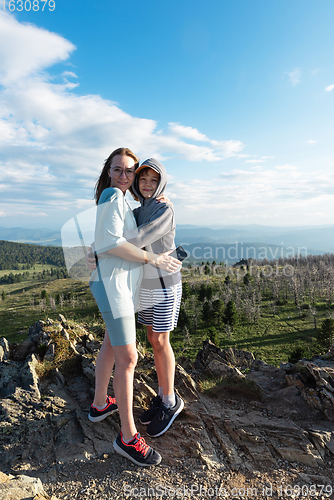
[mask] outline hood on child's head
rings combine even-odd
[[[151,168],[157,172],[160,176],[160,181],[158,185],[156,190],[150,199],[156,198],[161,195],[164,191],[166,187],[167,183],[167,175],[166,170],[163,164],[154,158],[150,158],[141,163],[141,165],[137,168],[134,181],[132,187],[134,193],[139,199],[141,203],[144,199],[139,190],[139,172],[147,167]]]

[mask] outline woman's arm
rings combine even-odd
[[[124,231],[124,236],[128,242],[140,248],[143,248],[159,240],[173,229],[174,223],[174,212],[172,208],[165,204],[156,205],[156,211],[151,215],[151,220],[138,226],[137,229],[129,231]]]
[[[167,271],[172,272],[178,269],[181,264],[178,260],[170,256],[171,251],[160,254],[154,254],[143,250],[126,241],[123,235],[124,227],[124,220],[123,205],[124,201],[123,196],[119,191],[112,188],[108,188],[102,193],[98,207],[98,211],[95,234],[95,242],[96,252],[99,254],[107,251],[112,254],[131,261],[146,263],[151,263]],[[89,248],[85,259],[89,270],[94,270],[96,266],[94,261],[95,259]]]
[[[108,252],[112,254],[128,260],[144,263],[151,263],[162,269],[163,269],[169,272],[175,272],[182,263],[169,255],[173,250],[160,254],[155,254],[138,248],[130,243],[124,243],[124,244],[109,250]],[[86,256],[86,263],[89,270],[93,272],[96,268],[96,262],[94,253],[92,251],[91,247],[89,247]]]
[[[169,272],[174,272],[178,269],[182,262],[174,258],[169,255],[173,250],[160,254],[156,254],[140,249],[128,242],[115,248],[108,250],[108,252],[112,254],[127,260],[144,263],[150,263],[156,266]]]

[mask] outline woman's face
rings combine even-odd
[[[117,155],[113,157],[108,173],[110,177],[111,181],[111,187],[117,187],[125,194],[126,190],[131,186],[134,178],[135,172],[135,162],[133,158],[125,155]]]

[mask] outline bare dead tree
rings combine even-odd
[[[316,307],[312,307],[310,304],[309,307],[310,312],[313,317],[314,324],[314,328],[315,330],[317,329],[317,325],[316,320],[317,311]]]

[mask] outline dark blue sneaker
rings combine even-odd
[[[158,395],[151,399],[149,409],[143,412],[139,419],[140,423],[144,425],[148,425],[154,417],[156,414],[162,402],[162,398]]]
[[[182,410],[184,406],[183,400],[175,393],[176,404],[173,407],[169,408],[162,402],[157,412],[152,420],[148,426],[146,432],[151,437],[158,437],[168,430],[172,423]]]
[[[88,417],[90,421],[94,422],[98,422],[101,421],[107,417],[111,414],[119,410],[116,403],[116,399],[111,397],[112,396],[108,396],[106,400],[107,405],[104,409],[100,410],[95,407],[96,406],[91,405],[90,410]]]
[[[147,445],[143,437],[142,438],[138,432],[135,436],[129,443],[124,443],[122,433],[120,433],[117,437],[113,444],[113,446],[116,452],[132,461],[134,463],[139,466],[149,466],[158,465],[161,461],[161,455],[152,448]]]

